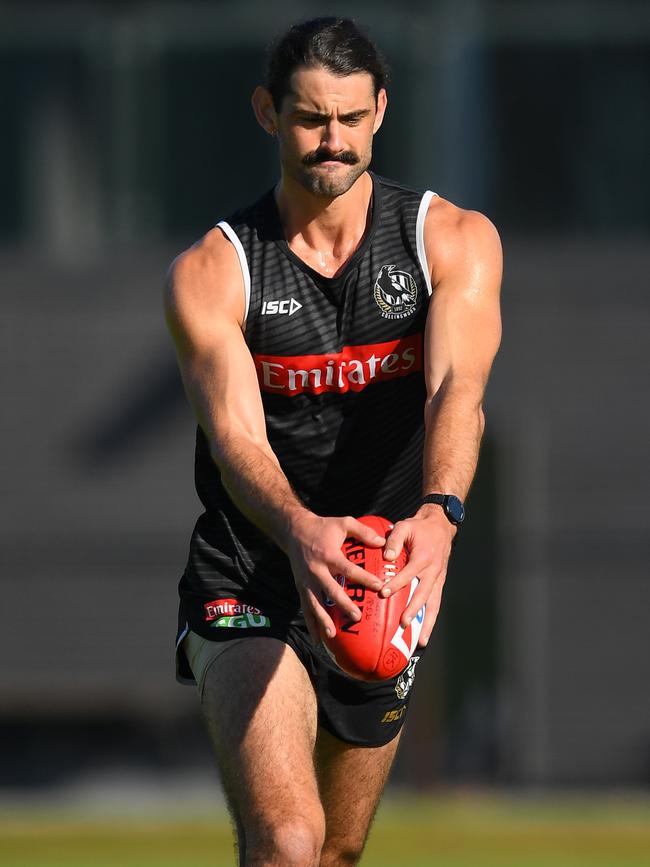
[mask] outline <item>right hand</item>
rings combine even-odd
[[[350,562],[343,554],[341,548],[346,538],[351,536],[369,547],[383,547],[386,539],[353,517],[322,517],[306,511],[292,522],[291,531],[286,548],[307,626],[314,643],[319,643],[323,637],[335,637],[336,628],[324,604],[324,598],[328,598],[338,605],[353,622],[359,621],[361,615],[358,608],[333,576],[342,575],[349,581],[378,591],[384,586],[382,581],[375,575]]]

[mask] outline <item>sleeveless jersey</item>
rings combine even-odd
[[[241,264],[246,295],[245,338],[256,367],[270,445],[296,494],[309,509],[322,516],[380,514],[394,521],[414,514],[422,494],[423,413],[426,394],[423,372],[424,331],[431,288],[424,249],[424,221],[433,192],[418,193],[373,174],[372,212],[369,227],[360,245],[339,275],[328,279],[309,267],[291,251],[284,236],[272,191],[218,225],[235,246]],[[288,622],[298,622],[301,616],[289,561],[277,546],[242,515],[227,495],[202,430],[197,429],[195,477],[197,491],[205,510],[193,530],[188,563],[180,585],[179,636],[188,627],[208,638],[214,637],[206,610],[211,599],[233,597],[241,603],[251,599],[266,613],[276,613]]]

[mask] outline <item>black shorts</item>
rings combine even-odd
[[[202,671],[197,678],[200,688],[208,666],[221,660],[227,666],[228,654],[220,655],[219,648],[229,641],[266,637],[278,639],[292,648],[307,671],[316,694],[318,707],[318,724],[340,740],[356,746],[377,747],[390,742],[400,731],[405,721],[418,662],[426,648],[418,648],[404,672],[392,679],[379,682],[366,682],[351,677],[339,669],[322,645],[314,646],[305,625],[293,623],[281,624],[278,619],[248,613],[215,617],[223,622],[208,637],[204,624],[199,636],[192,629],[192,636],[200,641],[214,643],[214,654],[203,654]],[[177,647],[177,678],[182,682],[195,682],[186,654],[185,639],[191,628],[187,626],[180,631]],[[225,602],[232,603],[232,596]]]

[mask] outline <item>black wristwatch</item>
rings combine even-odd
[[[449,521],[456,526],[460,525],[465,519],[465,510],[463,502],[453,494],[446,494],[434,493],[426,496],[422,499],[421,505],[429,503],[440,505]]]

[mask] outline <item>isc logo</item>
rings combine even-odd
[[[388,723],[395,722],[401,719],[404,715],[406,711],[406,707],[405,705],[400,708],[389,711],[387,711],[381,721],[383,723]]]
[[[304,306],[292,297],[289,299],[264,301],[262,307],[261,315],[285,314],[292,315]]]

